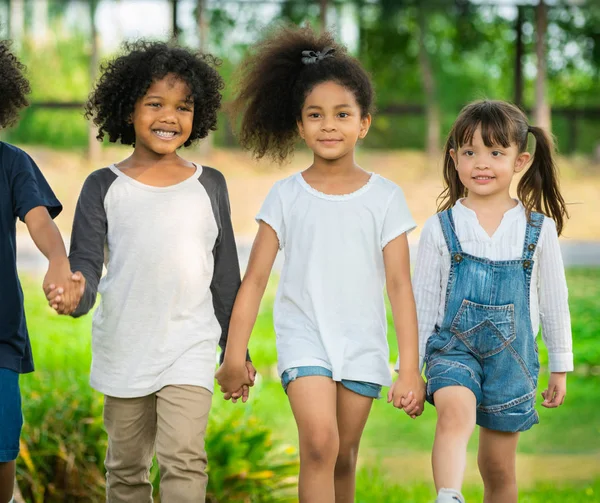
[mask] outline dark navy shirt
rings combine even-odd
[[[0,368],[6,368],[19,373],[33,372],[33,361],[30,343],[26,325],[23,302],[23,294],[17,274],[16,259],[16,218],[24,220],[27,213],[35,207],[45,206],[53,219],[61,212],[62,207],[36,164],[26,153],[14,146],[0,142]]]

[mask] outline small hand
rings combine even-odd
[[[425,384],[421,376],[418,371],[403,372],[401,371],[398,378],[388,392],[388,403],[393,402],[394,407],[402,409],[413,419],[421,415],[424,409],[425,393]]]
[[[217,371],[215,375],[225,399],[230,399],[235,391],[238,394],[244,385],[253,385],[253,380],[246,364],[241,365],[231,365],[226,359]],[[243,395],[243,392],[236,397],[238,398]]]
[[[64,285],[58,285],[53,282],[44,283],[44,291],[50,306],[60,314],[71,314],[78,306],[85,290],[86,281],[82,273],[78,271],[79,272],[71,273],[70,278],[66,281]]]
[[[229,394],[231,398],[233,403],[237,403],[237,400],[241,397],[243,404],[247,401],[249,397],[249,387],[254,385],[255,380],[257,372],[253,365],[250,361],[246,361],[246,367],[248,372],[248,376],[251,381],[251,384],[245,385],[239,390],[235,392]],[[228,395],[226,392],[225,396],[226,400]]]
[[[566,372],[552,372],[549,381],[547,389],[542,392],[542,396],[544,400],[541,405],[547,408],[556,408],[563,404],[566,396]]]

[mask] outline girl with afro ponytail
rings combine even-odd
[[[274,184],[257,217],[259,227],[245,276],[234,306],[224,362],[216,375],[226,398],[240,398],[243,385],[251,384],[244,362],[249,338],[277,251],[284,250],[285,260],[274,308],[279,373],[298,426],[300,445],[299,497],[301,502],[354,502],[355,470],[360,439],[374,398],[379,398],[382,386],[391,386],[383,288],[386,283],[395,321],[401,364],[400,375],[387,397],[413,418],[422,413],[425,390],[418,366],[417,323],[410,278],[407,234],[415,225],[399,186],[359,166],[355,160],[355,145],[369,131],[374,93],[370,78],[359,62],[328,34],[316,35],[310,28],[277,28],[253,48],[241,66],[237,94],[232,109],[234,118],[240,119],[240,143],[258,158],[267,156],[281,163],[288,159],[300,137],[313,152],[313,163],[304,170]]]

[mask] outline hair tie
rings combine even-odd
[[[527,132],[529,133],[533,133],[532,126],[528,125],[527,128]]]
[[[331,47],[327,47],[322,51],[314,51],[310,50],[302,51],[302,56],[303,56],[301,60],[305,65],[314,64],[324,59],[329,57],[333,57],[334,53],[335,53],[335,49]]]

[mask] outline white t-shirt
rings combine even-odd
[[[543,340],[549,351],[549,366],[551,372],[573,371],[572,339],[567,287],[556,227],[552,219],[545,217],[534,254],[530,290],[530,309],[532,332],[537,336],[541,319]],[[450,258],[438,216],[434,215],[427,220],[421,234],[413,279],[413,288],[417,309],[419,328],[419,350],[421,364],[423,361],[426,343],[436,324],[440,327],[444,318],[445,300],[450,268]],[[491,238],[479,223],[476,213],[462,204],[460,200],[452,207],[456,233],[462,248],[467,254],[492,260],[514,260],[522,257],[527,220],[524,206],[520,203],[505,213],[501,223]]]
[[[387,325],[383,292],[385,281],[383,248],[394,239],[416,227],[400,188],[392,182],[374,173],[368,182],[355,192],[345,195],[330,195],[321,193],[310,186],[299,172],[276,183],[268,195],[257,217],[273,228],[278,237],[280,249],[284,249],[285,259],[274,307],[274,322],[277,339],[278,371],[280,375],[287,369],[300,366],[321,366],[331,370],[335,381],[344,379],[390,385],[389,352],[386,335]]]
[[[101,294],[101,300],[93,316],[91,386],[106,395],[124,398],[147,396],[169,385],[194,385],[213,390],[217,345],[225,347],[232,307],[240,284],[239,266],[231,222],[227,189],[223,175],[215,169],[198,165],[192,177],[168,187],[149,186],[134,179],[113,166],[94,172],[85,181],[77,206],[71,239],[70,263],[72,268],[83,273],[86,279],[86,289],[74,316],[85,315],[94,305],[97,292]],[[107,274],[101,277],[105,261]]]

